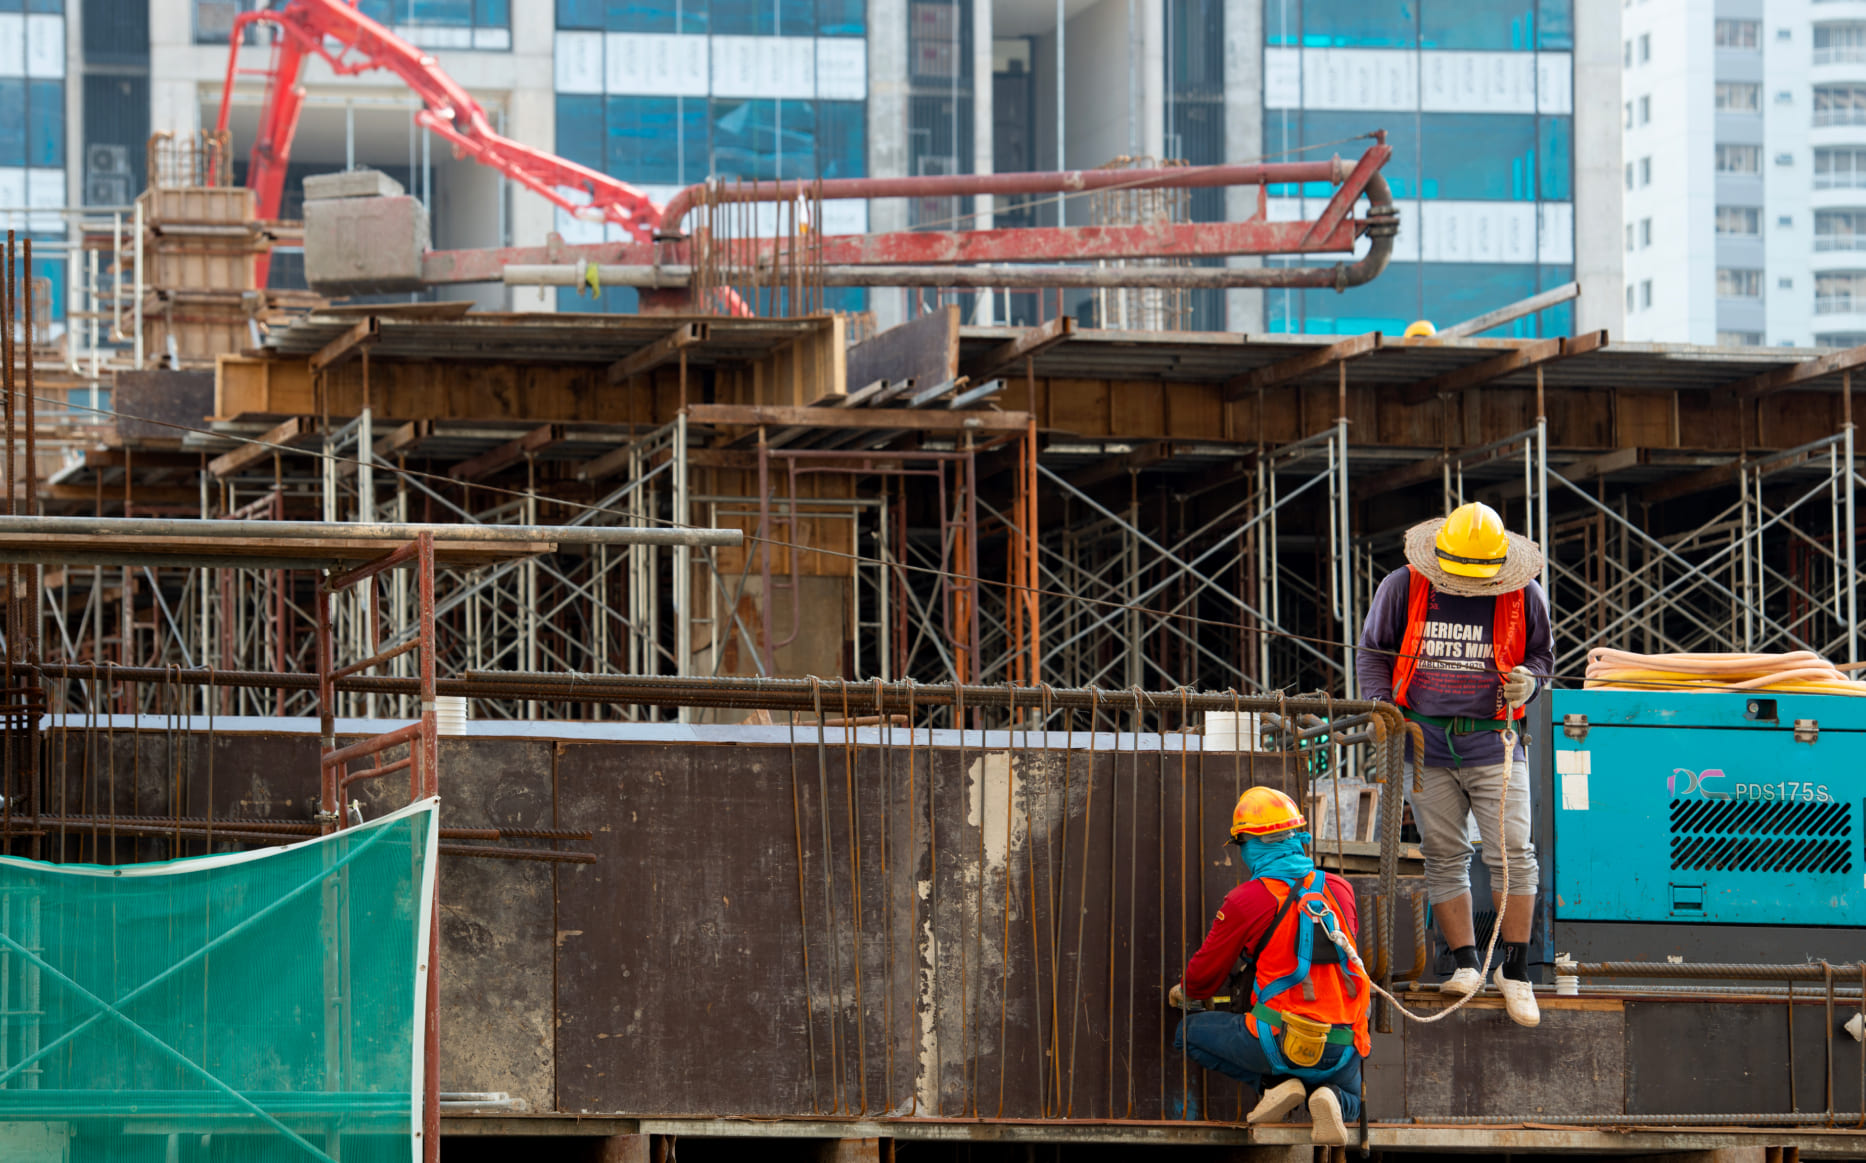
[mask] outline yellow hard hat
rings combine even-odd
[[[1509,541],[1503,520],[1495,510],[1483,503],[1471,502],[1455,508],[1437,533],[1435,544],[1438,564],[1448,573],[1475,578],[1492,578],[1500,572],[1508,553]]]
[[[1407,326],[1403,333],[1403,337],[1430,337],[1435,335],[1437,330],[1434,324],[1428,320],[1417,320]]]
[[[1241,843],[1244,837],[1268,838],[1306,827],[1306,821],[1295,801],[1282,791],[1270,787],[1256,786],[1245,791],[1236,804],[1230,832],[1233,840]]]

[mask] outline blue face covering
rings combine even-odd
[[[1270,878],[1292,885],[1299,883],[1316,869],[1312,860],[1303,847],[1311,841],[1311,835],[1305,831],[1297,831],[1268,840],[1246,837],[1243,844],[1243,856],[1254,878]]]

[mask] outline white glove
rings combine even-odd
[[[1536,679],[1527,668],[1519,665],[1511,670],[1504,679],[1502,688],[1506,702],[1512,711],[1520,707],[1532,698],[1537,688]]]

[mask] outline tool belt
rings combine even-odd
[[[1291,1064],[1302,1067],[1313,1067],[1319,1062],[1327,1045],[1354,1045],[1354,1031],[1350,1025],[1332,1025],[1297,1015],[1280,1013],[1259,1002],[1249,1011],[1258,1023],[1268,1027],[1278,1042],[1284,1056]]]
[[[1457,716],[1453,717],[1429,716],[1402,706],[1402,714],[1410,720],[1441,729],[1445,732],[1447,749],[1454,760],[1454,765],[1461,766],[1462,760],[1455,746],[1454,737],[1458,735],[1467,735],[1485,731],[1515,730],[1521,720],[1495,719],[1484,719]],[[1418,756],[1418,762],[1423,763],[1423,756]]]

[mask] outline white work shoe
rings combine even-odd
[[[1307,1090],[1303,1082],[1297,1079],[1289,1079],[1265,1092],[1259,1102],[1247,1115],[1246,1122],[1251,1125],[1280,1122],[1293,1110],[1302,1103],[1307,1095]]]
[[[1450,978],[1439,984],[1439,992],[1459,996],[1467,996],[1477,992],[1483,987],[1483,978],[1478,970],[1466,967],[1459,967]]]
[[[1316,1089],[1309,1097],[1308,1104],[1313,1122],[1311,1135],[1313,1143],[1318,1145],[1339,1146],[1348,1143],[1348,1133],[1338,1099],[1331,1088],[1325,1085]]]
[[[1494,971],[1493,980],[1503,997],[1509,1017],[1519,1025],[1532,1028],[1538,1026],[1540,1021],[1539,1009],[1530,983],[1505,977],[1500,967]]]

